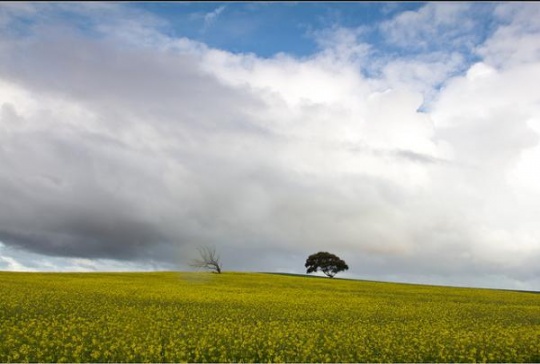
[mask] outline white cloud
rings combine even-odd
[[[534,3],[503,3],[498,5],[495,11],[498,20],[501,24],[494,33],[492,37],[479,47],[476,51],[483,57],[485,62],[494,66],[499,67],[506,68],[525,63],[536,63],[540,57],[540,26],[538,20],[540,16],[540,7]]]
[[[214,10],[204,15],[204,30],[207,30],[216,20],[224,10],[225,10],[226,6],[220,6]]]
[[[45,256],[18,249],[11,248],[0,241],[0,269],[8,271],[41,272],[95,272],[102,271],[119,272],[150,271],[166,269],[172,270],[179,267],[172,265],[164,265],[163,262],[156,263],[150,262],[134,262],[120,261],[109,259],[94,259],[72,258],[49,256]]]
[[[459,71],[463,67],[464,63],[463,56],[459,53],[433,53],[426,57],[402,58],[397,58],[388,60],[381,62],[380,71],[381,82],[391,88],[412,90],[422,94],[426,105],[429,105],[438,94],[438,88]]]
[[[474,26],[474,22],[469,15],[471,11],[471,5],[468,3],[437,3],[433,2],[425,5],[417,11],[407,11],[396,15],[393,19],[383,22],[380,27],[389,42],[393,43],[402,47],[413,48],[427,49],[435,46],[448,45],[456,46],[466,44],[470,33]]]
[[[38,271],[37,269],[28,267],[22,264],[18,261],[12,257],[0,255],[0,269],[8,271]]]
[[[360,41],[370,29],[364,27],[350,28],[346,28],[334,25],[332,27],[321,30],[309,32],[321,50],[319,57],[324,59],[335,67],[339,64],[346,64],[350,66],[352,63],[361,66],[366,62],[371,50],[371,46],[367,43]]]

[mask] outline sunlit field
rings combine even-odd
[[[234,273],[93,273],[71,274],[0,272],[0,362],[540,362],[540,294],[497,290],[437,287],[270,274]]]

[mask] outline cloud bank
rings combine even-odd
[[[347,276],[403,281],[531,289],[540,289],[540,227],[540,178],[539,165],[540,97],[534,86],[540,83],[540,39],[535,6],[524,4],[500,4],[492,9],[498,27],[484,40],[468,34],[475,26],[468,4],[428,4],[416,12],[400,13],[376,29],[388,44],[402,48],[416,41],[421,53],[399,57],[381,55],[357,30],[336,27],[320,35],[321,52],[299,59],[283,54],[267,58],[215,49],[188,39],[168,36],[158,18],[120,5],[43,5],[26,3],[23,7],[4,3],[1,17],[0,62],[0,256],[0,269],[119,269],[122,264],[129,269],[185,269],[199,245],[216,246],[227,270],[302,272],[306,256],[321,249],[331,251],[345,259],[351,268]],[[44,14],[56,14],[60,9],[84,17],[92,29],[82,32],[77,22],[36,15],[35,6]],[[440,34],[459,47],[444,51],[420,42]],[[478,59],[472,62],[460,53],[465,46]],[[31,26],[21,26],[20,19],[33,18]]]

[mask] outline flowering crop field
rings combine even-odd
[[[0,272],[0,362],[540,362],[540,294],[498,290],[455,288],[256,273],[224,273],[220,275],[208,273],[22,273]]]

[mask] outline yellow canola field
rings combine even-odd
[[[0,362],[540,362],[540,294],[497,290],[456,288],[399,284],[255,273],[226,273],[219,275],[208,273],[22,273],[0,272]]]

